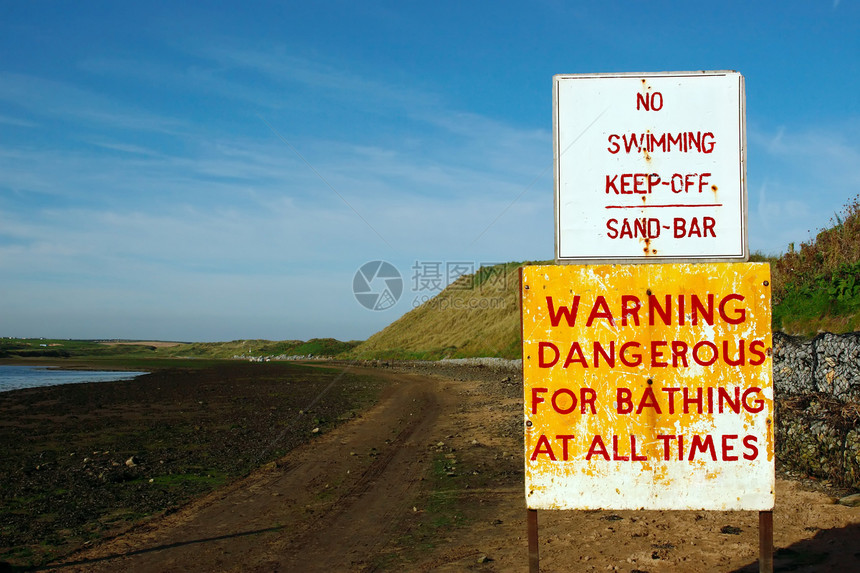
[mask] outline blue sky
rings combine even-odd
[[[860,190],[860,68],[860,9],[856,0],[826,2],[738,3],[406,2],[295,2],[191,3],[7,2],[0,5],[0,336],[193,340],[365,338],[413,307],[416,298],[434,293],[415,289],[415,263],[426,272],[430,265],[552,259],[553,251],[551,78],[558,73],[735,69],[746,79],[750,247],[775,254],[814,235]],[[351,294],[356,269],[369,260],[389,260],[404,276],[404,293],[396,305],[384,311],[365,310]]]

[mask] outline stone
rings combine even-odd
[[[131,456],[126,460],[125,465],[129,467],[134,467],[138,465],[139,463],[139,459],[135,456]]]
[[[855,494],[850,495],[840,498],[837,502],[838,504],[849,507],[860,507],[860,492]]]

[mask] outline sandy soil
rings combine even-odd
[[[526,515],[522,487],[521,386],[502,373],[486,372],[472,380],[379,370],[391,383],[379,404],[357,418],[292,451],[282,459],[182,509],[50,566],[50,570],[76,571],[527,571]],[[539,512],[541,571],[714,572],[757,571],[758,515],[752,512]],[[860,571],[860,509],[836,505],[827,493],[810,491],[793,481],[778,480],[774,522],[777,571]]]

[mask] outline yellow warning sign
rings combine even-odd
[[[532,509],[664,509],[769,510],[773,508],[774,464],[770,269],[766,263],[721,263],[710,264],[526,266],[522,271],[522,305],[526,490],[527,506]]]

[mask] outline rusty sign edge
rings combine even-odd
[[[525,452],[527,505],[534,509],[707,509],[733,509],[768,510],[773,508],[773,406],[772,361],[770,354],[761,369],[768,385],[762,389],[770,394],[764,414],[771,422],[763,436],[769,448],[769,458],[763,467],[754,497],[740,495],[734,500],[718,501],[716,494],[713,499],[700,503],[689,499],[682,504],[668,503],[659,499],[620,499],[613,503],[605,498],[599,503],[558,504],[532,503],[530,494],[529,465],[528,425],[530,421],[528,413],[529,401],[528,390],[532,386],[529,377],[533,369],[529,368],[527,324],[528,304],[526,298],[532,275],[544,269],[548,272],[562,276],[586,269],[600,267],[630,271],[629,265],[544,265],[523,267],[521,271],[521,330],[523,337],[524,391],[524,431],[527,437]],[[698,272],[719,269],[725,271],[742,267],[765,275],[765,286],[770,279],[767,263],[736,263],[722,262],[709,265],[678,263],[663,265],[636,265],[636,274],[651,273],[649,267],[662,269],[675,268],[687,278],[694,268]],[[766,326],[765,332],[768,350],[772,345],[770,328],[769,287],[767,291]]]
[[[552,80],[553,162],[554,189],[553,194],[554,216],[554,263],[558,265],[571,264],[642,264],[683,263],[749,262],[748,211],[748,197],[746,168],[747,162],[745,80],[743,74],[735,70],[702,70],[698,71],[628,72],[602,73],[554,74]],[[560,175],[560,158],[564,151],[560,149],[559,134],[559,103],[558,86],[562,80],[589,79],[616,79],[678,77],[691,78],[729,76],[737,76],[739,84],[738,103],[738,130],[740,211],[739,224],[741,229],[740,246],[742,251],[738,254],[722,255],[718,254],[662,256],[607,256],[603,255],[585,256],[561,256],[561,217],[559,201],[561,180]]]

